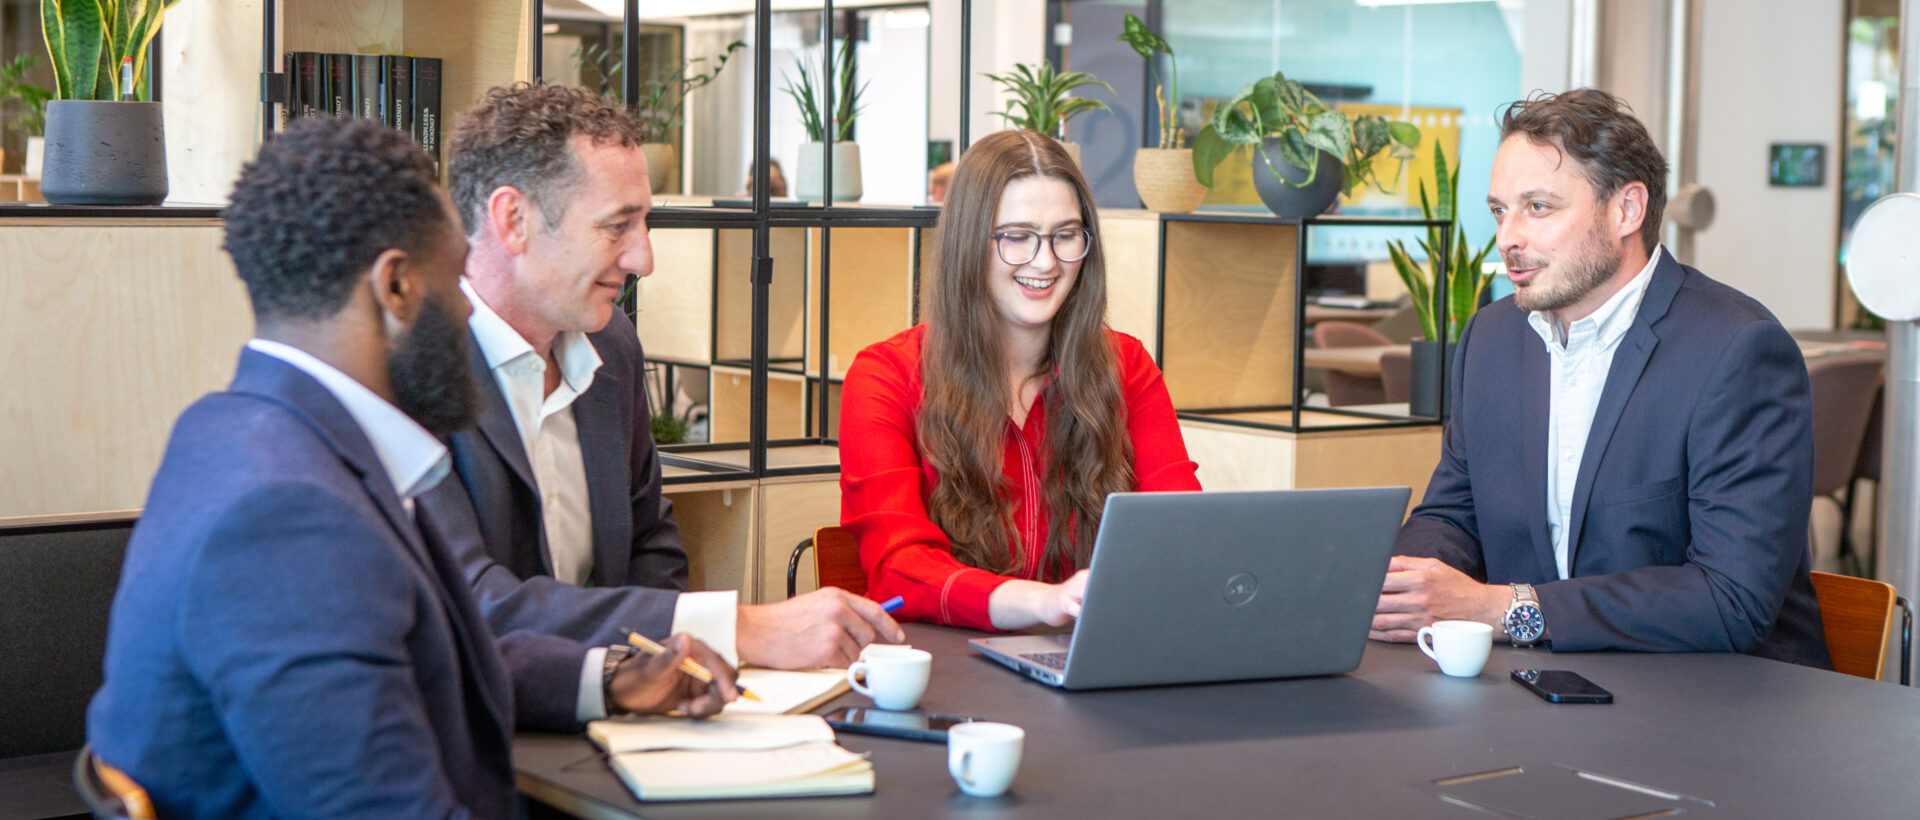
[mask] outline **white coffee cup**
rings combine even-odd
[[[1422,651],[1437,662],[1445,675],[1457,677],[1475,677],[1481,672],[1490,655],[1493,628],[1485,623],[1457,620],[1443,620],[1418,630],[1416,641]]]
[[[1020,766],[1025,733],[1022,728],[1010,724],[987,722],[971,722],[955,725],[948,730],[949,772],[964,793],[977,797],[996,797],[1005,793],[1011,785]]]
[[[862,657],[847,668],[847,680],[854,690],[870,698],[883,710],[911,710],[925,693],[930,678],[931,656],[927,651],[903,647],[869,647]]]

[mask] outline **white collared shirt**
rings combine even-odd
[[[381,465],[410,516],[414,511],[414,498],[436,486],[450,471],[451,459],[445,446],[415,420],[356,380],[303,350],[276,341],[254,338],[245,343],[247,348],[280,360],[311,376],[341,403],[369,440]]]
[[[555,357],[561,368],[561,383],[550,396],[545,394],[545,362],[524,338],[496,313],[463,277],[461,286],[474,309],[468,323],[507,405],[534,474],[535,490],[540,496],[550,564],[555,579],[578,586],[590,580],[593,568],[592,517],[581,446],[571,404],[588,390],[603,360],[583,333],[564,332],[555,338]],[[671,632],[692,634],[710,645],[731,664],[739,665],[735,636],[737,591],[683,593],[677,597]],[[591,649],[581,674],[577,715],[583,721],[606,716],[600,679],[605,648]]]
[[[1570,578],[1569,524],[1574,490],[1590,431],[1617,349],[1636,318],[1651,277],[1664,249],[1657,245],[1644,268],[1592,314],[1565,326],[1564,333],[1552,314],[1534,310],[1527,319],[1545,345],[1550,360],[1549,377],[1550,414],[1547,429],[1546,493],[1549,503],[1547,516],[1559,578]]]
[[[554,339],[554,354],[561,372],[560,382],[551,394],[545,392],[546,363],[530,344],[485,303],[463,278],[462,285],[474,309],[469,324],[494,379],[506,401],[530,465],[542,505],[542,518],[552,576],[577,587],[590,581],[593,568],[592,522],[583,456],[572,408],[574,402],[588,390],[602,361],[589,340],[579,332],[563,332]]]

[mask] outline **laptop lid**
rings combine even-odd
[[[1334,674],[1353,670],[1361,659],[1389,556],[1410,496],[1408,487],[1113,494],[1108,499],[1097,539],[1082,612],[1068,648],[1064,673],[1027,673],[1070,690]],[[1047,636],[974,640],[975,645],[1010,666],[1027,640],[1045,641]]]

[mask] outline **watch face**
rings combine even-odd
[[[1507,635],[1515,641],[1530,642],[1537,640],[1544,632],[1544,621],[1540,608],[1532,604],[1520,604],[1510,609],[1506,614],[1504,622],[1504,629]]]

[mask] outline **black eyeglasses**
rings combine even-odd
[[[990,238],[994,240],[999,257],[1008,265],[1019,266],[1028,264],[1037,258],[1043,235],[1055,259],[1061,262],[1074,262],[1085,258],[1091,249],[1091,231],[1083,227],[1059,230],[1045,235],[1025,230],[1004,231],[990,234]]]

